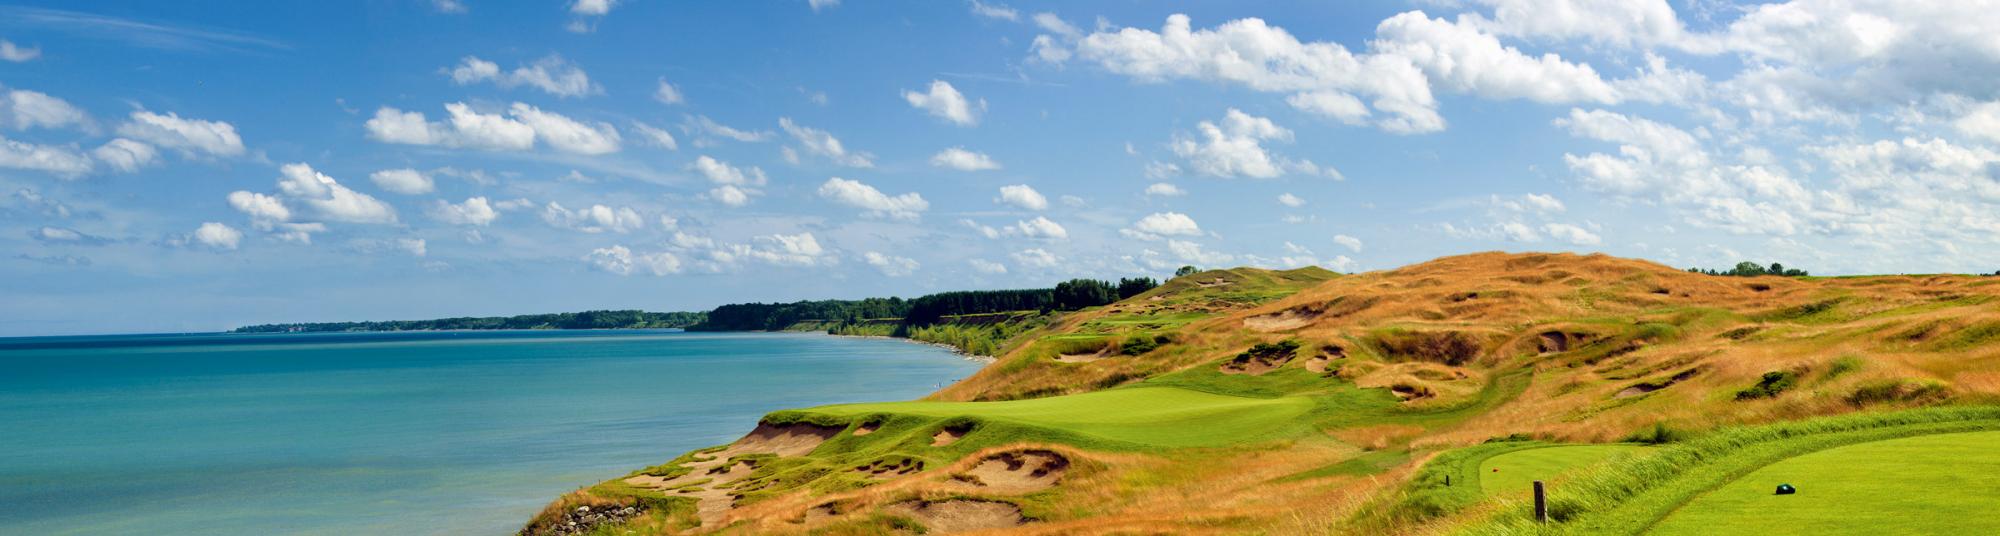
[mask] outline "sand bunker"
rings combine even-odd
[[[952,533],[979,530],[1019,527],[1027,523],[1018,506],[1005,502],[958,499],[932,502],[918,501],[906,501],[890,505],[885,509],[888,513],[910,517],[923,525],[932,533]]]
[[[1346,357],[1344,348],[1337,345],[1328,344],[1322,346],[1317,354],[1303,362],[1302,366],[1310,372],[1323,374],[1327,372],[1331,361],[1337,359],[1342,359]]]
[[[751,433],[731,444],[726,451],[734,454],[771,453],[783,457],[791,457],[807,454],[819,445],[842,430],[842,427],[833,427],[802,423],[774,425],[760,423]]]
[[[954,443],[960,439],[971,430],[969,426],[956,426],[943,428],[933,436],[931,445],[935,447],[947,446]]]
[[[1084,363],[1097,361],[1106,358],[1108,353],[1108,348],[1092,353],[1066,354],[1060,354],[1054,358],[1055,361],[1065,363]]]
[[[952,476],[953,480],[970,487],[1001,493],[1025,493],[1047,489],[1057,485],[1067,470],[1070,461],[1060,454],[1052,451],[1038,449],[998,453],[987,456],[969,470]]]
[[[1274,313],[1252,316],[1244,319],[1243,324],[1248,329],[1261,332],[1271,332],[1291,330],[1307,326],[1320,317],[1322,312],[1301,307],[1297,307]]]
[[[1618,398],[1626,398],[1646,394],[1666,388],[1685,380],[1701,372],[1701,366],[1685,370],[1666,379],[1649,382],[1645,382],[1631,386],[1614,394]]]
[[[1574,349],[1583,347],[1602,338],[1595,334],[1586,332],[1551,330],[1539,334],[1535,340],[1537,353],[1548,354],[1567,352]]]
[[[881,424],[872,422],[870,423],[865,423],[857,427],[852,433],[853,436],[866,436],[880,429]]]
[[[1261,375],[1282,366],[1295,358],[1298,345],[1296,341],[1289,340],[1276,344],[1258,344],[1220,365],[1219,371],[1227,374]]]
[[[920,472],[924,465],[921,461],[909,458],[904,458],[896,460],[877,460],[866,465],[856,467],[855,471],[870,479],[877,480],[883,480],[892,479],[904,475]]]
[[[697,513],[703,524],[708,525],[718,522],[734,504],[737,496],[730,492],[732,485],[755,472],[756,467],[748,460],[730,461],[732,457],[749,454],[775,454],[782,457],[799,456],[810,452],[819,445],[839,432],[841,428],[801,423],[774,425],[761,423],[752,432],[721,450],[696,456],[694,460],[682,465],[690,471],[674,478],[642,474],[625,479],[626,484],[661,491],[669,495],[696,498]]]

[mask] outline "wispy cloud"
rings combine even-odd
[[[11,26],[26,26],[65,32],[84,37],[121,41],[137,46],[157,49],[202,52],[220,51],[235,52],[255,52],[292,49],[290,45],[283,42],[239,31],[159,23],[73,11],[30,7],[0,6],[0,20]]]

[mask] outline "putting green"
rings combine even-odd
[[[1515,451],[1490,457],[1480,463],[1479,470],[1481,491],[1487,495],[1501,494],[1526,497],[1532,494],[1532,482],[1536,480],[1551,481],[1556,477],[1573,469],[1595,464],[1617,455],[1641,451],[1648,447],[1633,445],[1613,444],[1609,445],[1562,445]]]
[[[1162,447],[1213,446],[1279,437],[1309,428],[1309,420],[1302,418],[1314,407],[1311,399],[1304,397],[1253,398],[1223,395],[1170,387],[1140,387],[1100,391],[1056,397],[996,402],[939,402],[923,401],[834,405],[807,409],[806,412],[849,417],[880,413],[912,415],[940,418],[969,417],[1056,429],[1087,436]]]
[[[1665,518],[1650,534],[1661,535],[1756,534],[1762,536],[1792,534],[2000,534],[2000,464],[2000,432],[1969,432],[1912,437],[1851,445],[1807,454],[1773,463],[1695,499]],[[1774,488],[1788,482],[1799,489],[1796,495],[1775,496]]]

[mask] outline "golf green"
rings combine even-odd
[[[1510,452],[1494,456],[1481,462],[1479,469],[1481,491],[1487,495],[1500,494],[1525,497],[1531,495],[1532,481],[1539,480],[1549,482],[1559,475],[1574,469],[1594,464],[1620,454],[1637,452],[1647,448],[1636,445],[1611,444],[1607,445],[1561,445]]]
[[[924,401],[835,405],[806,409],[807,412],[843,416],[855,416],[879,413],[914,415],[939,418],[972,417],[1056,429],[1089,436],[1160,447],[1212,446],[1277,437],[1309,424],[1304,417],[1314,405],[1308,397],[1253,398],[1223,395],[1170,387],[1141,387],[1109,390],[1055,397],[998,402],[936,402]]]
[[[1800,534],[2000,534],[2000,432],[1972,432],[1920,436],[1852,445],[1807,454],[1768,465],[1697,498],[1664,519],[1650,534],[1661,535],[1755,534],[1761,536]],[[1775,487],[1786,482],[1798,488],[1795,495],[1774,495]]]

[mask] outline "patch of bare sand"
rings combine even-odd
[[[1327,372],[1331,361],[1335,359],[1342,359],[1346,357],[1344,348],[1337,345],[1327,344],[1322,346],[1317,354],[1303,362],[1302,366],[1310,372],[1323,374]]]
[[[1218,366],[1223,374],[1258,375],[1265,374],[1282,366],[1294,359],[1294,353],[1288,352],[1279,355],[1254,354],[1246,352]]]
[[[1296,307],[1273,313],[1251,316],[1244,319],[1242,324],[1248,329],[1261,332],[1271,332],[1293,330],[1313,324],[1321,315],[1320,311],[1300,307]]]
[[[669,495],[696,498],[697,514],[705,526],[717,523],[732,508],[737,497],[730,490],[733,484],[755,472],[755,466],[746,460],[729,461],[734,456],[768,453],[788,457],[806,454],[841,430],[841,428],[799,423],[783,425],[761,424],[750,433],[730,445],[703,458],[699,456],[684,465],[690,472],[671,478],[643,474],[624,479],[627,484],[660,491]]]
[[[1106,358],[1109,352],[1109,347],[1098,351],[1089,353],[1067,354],[1060,354],[1055,357],[1053,361],[1064,363],[1085,363],[1097,361]]]
[[[1027,522],[1018,506],[1005,502],[962,499],[953,499],[941,501],[906,501],[892,504],[884,508],[887,512],[912,518],[923,525],[932,533],[953,533],[980,530],[1012,528],[1023,526]]]
[[[1039,491],[1056,486],[1067,471],[1070,462],[1067,457],[1053,451],[1036,449],[997,453],[986,456],[970,469],[952,476],[952,481],[968,487],[988,491],[1013,494]]]
[[[947,427],[934,434],[931,445],[935,447],[947,446],[957,441],[970,431],[970,427]]]

